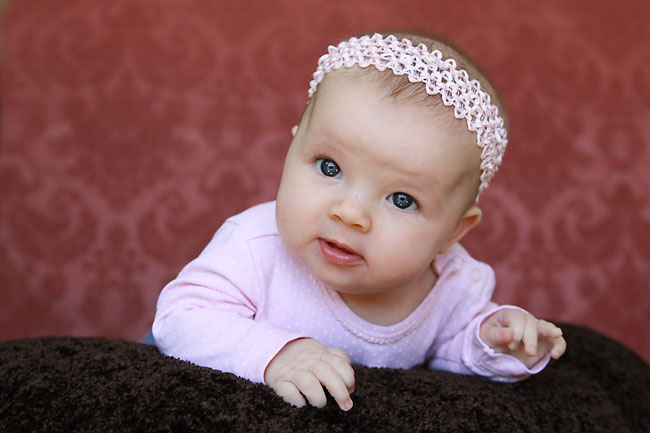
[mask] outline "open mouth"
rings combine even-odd
[[[359,263],[363,261],[363,257],[347,245],[337,243],[337,242],[325,239],[318,239],[320,250],[324,258],[329,262],[340,265],[351,265]]]
[[[344,252],[348,254],[355,254],[357,253],[343,246],[338,245],[335,243],[330,241],[326,241],[329,246],[333,248],[337,248]]]

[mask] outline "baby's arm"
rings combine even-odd
[[[529,313],[519,309],[511,308],[505,308],[496,312],[483,321],[480,328],[480,337],[487,345],[497,352],[511,355],[517,358],[530,368],[550,353],[552,359],[557,359],[562,356],[566,349],[566,342],[562,336],[562,332],[560,328],[549,322],[537,319]]]
[[[283,330],[264,320],[260,320],[257,313],[264,305],[265,294],[259,281],[250,248],[235,224],[225,223],[201,255],[186,266],[176,279],[165,287],[159,297],[153,331],[158,347],[163,353],[204,366],[232,373],[255,382],[267,384],[288,402],[299,406],[308,403],[322,408],[326,402],[323,386],[329,391],[342,409],[346,410],[353,406],[349,396],[354,387],[354,375],[348,356],[340,350],[328,348],[302,334]]]
[[[353,403],[350,397],[355,385],[354,374],[349,357],[341,350],[326,347],[314,339],[304,338],[289,342],[283,348],[271,361],[266,369],[264,376],[265,383],[287,402],[300,407],[306,405],[305,398],[313,406],[321,408],[325,406],[327,402],[323,387],[327,389],[342,410],[346,411],[352,408]]]
[[[264,307],[264,291],[258,280],[255,264],[248,245],[235,224],[225,223],[201,255],[187,265],[175,280],[169,283],[160,294],[152,330],[159,349],[165,354],[211,368],[232,373],[258,383],[264,382],[264,372],[271,359],[289,342],[306,335],[288,331],[275,327],[271,322],[258,318],[258,311]]]

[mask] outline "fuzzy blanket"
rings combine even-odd
[[[404,370],[378,369],[356,366],[357,387],[353,396],[355,407],[348,413],[341,412],[331,400],[325,409],[295,408],[286,404],[268,388],[233,376],[160,355],[155,348],[138,343],[98,338],[38,338],[0,343],[0,432],[217,432],[257,431],[282,432],[637,432],[650,431],[650,368],[643,360],[614,341],[583,327],[563,325],[569,349],[561,360],[554,362],[541,374],[517,384],[493,383],[481,378],[420,369]]]

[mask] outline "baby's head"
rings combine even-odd
[[[387,96],[397,103],[414,103],[424,107],[438,107],[437,114],[447,117],[452,116],[465,122],[465,128],[475,133],[474,142],[481,151],[480,179],[475,197],[476,202],[481,191],[485,189],[499,166],[507,144],[507,114],[498,93],[473,61],[458,49],[433,37],[420,34],[391,32],[380,34],[368,35],[342,42],[336,47],[330,46],[328,54],[321,57],[309,90],[311,104],[316,98],[320,82],[333,71],[350,68],[375,81],[386,89]]]
[[[308,265],[318,276],[337,287],[367,285],[377,292],[407,285],[420,278],[435,256],[457,241],[480,221],[481,213],[474,203],[499,165],[506,142],[505,121],[499,115],[503,110],[496,94],[479,70],[460,52],[431,38],[401,34],[386,36],[377,34],[343,42],[321,58],[310,89],[310,100],[298,127],[294,128],[294,139],[287,155],[277,202],[278,228],[289,250]],[[350,278],[351,273],[359,273],[358,278]]]

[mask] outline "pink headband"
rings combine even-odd
[[[423,82],[426,86],[426,92],[431,95],[440,94],[444,105],[454,108],[455,118],[466,118],[468,129],[477,133],[477,145],[482,149],[481,158],[481,181],[479,193],[485,189],[501,163],[507,144],[507,132],[497,106],[491,103],[490,95],[482,90],[478,80],[470,80],[466,70],[456,68],[456,61],[451,58],[442,60],[442,53],[438,50],[430,51],[423,43],[415,47],[409,39],[398,40],[394,35],[385,37],[377,33],[372,36],[354,37],[335,46],[328,46],[328,52],[319,59],[317,69],[310,84],[309,99],[313,95],[326,73],[339,68],[357,65],[363,68],[373,66],[382,72],[389,68],[395,75],[407,75],[411,82]]]

